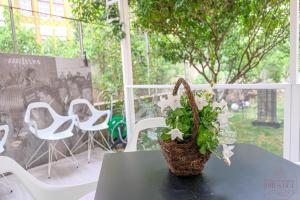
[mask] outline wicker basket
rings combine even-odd
[[[210,156],[210,152],[204,155],[200,154],[199,149],[196,143],[198,133],[199,125],[199,120],[198,109],[193,95],[189,85],[182,77],[177,82],[173,91],[173,95],[176,96],[180,85],[182,84],[188,97],[190,105],[192,109],[193,115],[193,131],[192,136],[190,140],[183,143],[178,143],[174,140],[170,141],[166,141],[158,140],[163,154],[168,164],[168,166],[171,172],[178,176],[188,176],[199,175],[202,171],[206,162],[208,161]]]

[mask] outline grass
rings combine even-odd
[[[264,126],[253,126],[252,122],[257,119],[257,110],[256,99],[252,99],[251,106],[241,111],[235,112],[231,112],[229,120],[229,124],[231,129],[236,133],[237,143],[247,143],[254,144],[275,154],[279,156],[283,156],[283,132],[284,134],[283,125],[284,118],[283,99],[282,94],[278,92],[277,105],[277,115],[278,121],[282,126],[279,128],[275,128]],[[147,136],[146,131],[140,135],[140,141],[138,144],[138,149],[146,149],[150,150],[153,149],[159,149],[157,142]]]
[[[280,128],[275,128],[264,126],[253,126],[252,123],[257,117],[256,114],[257,110],[256,107],[256,103],[252,103],[251,106],[243,111],[235,112],[231,113],[229,120],[231,129],[235,131],[237,138],[237,143],[247,143],[254,144],[271,152],[279,156],[283,156],[283,115],[284,117],[283,108],[283,100],[278,98],[277,112],[278,122],[282,124]]]

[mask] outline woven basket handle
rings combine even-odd
[[[195,142],[197,137],[199,126],[200,118],[199,120],[198,110],[194,96],[189,85],[183,78],[179,78],[173,90],[173,96],[176,96],[178,92],[178,90],[181,84],[184,86],[185,92],[188,97],[190,106],[191,106],[193,115],[193,122],[194,124],[192,136],[192,142]]]

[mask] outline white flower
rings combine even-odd
[[[226,113],[222,113],[218,115],[217,119],[219,123],[221,129],[224,129],[228,124],[228,114]]]
[[[231,164],[230,157],[231,157],[235,154],[231,151],[233,150],[235,146],[231,145],[232,146],[229,146],[225,144],[223,144],[222,147],[223,147],[223,151],[222,152],[224,161],[226,165],[230,166]]]
[[[175,140],[176,138],[180,138],[178,139],[183,140],[183,133],[177,128],[173,129],[167,134],[169,134],[171,135],[171,140]]]
[[[214,94],[212,87],[208,87],[210,88],[206,89],[207,93],[208,93],[212,95]]]
[[[213,109],[219,108],[222,109],[226,109],[227,107],[227,102],[223,100],[220,101],[222,102],[213,102],[212,107],[213,105]]]
[[[198,108],[200,110],[204,109],[202,108],[208,105],[208,103],[205,97],[201,96],[203,97],[195,96],[195,100]]]
[[[168,98],[169,105],[173,111],[174,110],[177,108],[178,108],[182,107],[180,101],[180,96],[173,96],[171,93],[170,95],[169,93]]]
[[[218,133],[219,143],[221,144],[225,144],[229,145],[230,144],[234,144],[236,141],[236,133],[235,131],[231,131],[231,130],[227,128],[227,129],[220,130],[219,135]]]
[[[165,108],[167,108],[169,105],[168,106],[168,102],[167,98],[166,98],[162,96],[160,96],[160,101],[156,104],[161,108],[161,112],[163,112]]]
[[[160,101],[156,104],[161,108],[161,112],[163,112],[165,108],[169,107],[170,106],[174,111],[177,107],[178,108],[182,107],[180,103],[180,96],[174,96],[170,94],[166,96],[168,97],[166,98],[161,96],[160,99]]]
[[[215,122],[212,122],[212,126],[217,129],[221,128],[220,127],[219,123]]]

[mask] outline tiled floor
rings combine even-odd
[[[52,171],[52,175],[51,179],[47,179],[47,165],[40,166],[29,170],[30,173],[40,180],[46,183],[56,185],[68,185],[85,183],[97,180],[99,176],[103,158],[104,152],[99,147],[93,150],[90,164],[88,164],[87,159],[87,152],[85,152],[75,155],[79,162],[79,169],[71,162],[67,159],[63,159],[56,162],[53,166]],[[0,200],[33,200],[31,196],[22,185],[18,181],[14,175],[7,176],[13,190],[13,193],[9,193],[7,189],[0,184]],[[81,199],[83,200],[90,200],[94,199],[94,193],[91,193]],[[0,178],[0,182],[2,181]]]

